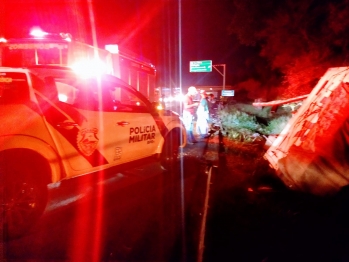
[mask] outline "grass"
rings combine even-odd
[[[217,112],[218,119],[220,120],[223,130],[222,132],[224,136],[231,140],[249,143],[262,142],[261,136],[276,135],[280,133],[290,119],[292,114],[290,111],[284,110],[280,111],[279,113],[271,114],[270,109],[260,109],[262,110],[254,109],[251,105],[233,104],[225,107]]]

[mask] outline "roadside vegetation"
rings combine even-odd
[[[225,105],[223,109],[218,110],[216,115],[220,122],[220,125],[223,145],[222,150],[224,153],[224,164],[228,173],[234,173],[231,183],[241,188],[246,188],[250,186],[254,187],[261,183],[264,179],[269,177],[271,171],[268,163],[263,157],[267,149],[266,142],[269,136],[275,136],[279,135],[290,119],[296,108],[300,105],[295,103],[278,107],[274,112],[271,107],[267,107],[259,108],[247,103],[234,103]]]
[[[267,136],[272,135],[278,135],[283,129],[292,116],[293,108],[292,106],[284,106],[279,108],[276,112],[271,112],[271,107],[257,108],[248,104],[236,103],[238,104],[229,104],[217,112],[218,119],[220,120],[223,136],[230,140],[248,143],[253,143],[258,142],[263,143]]]

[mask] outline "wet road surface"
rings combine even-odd
[[[182,153],[181,161],[175,169],[169,172],[163,171],[157,163],[152,163],[124,172],[108,174],[102,179],[84,177],[63,183],[50,189],[51,200],[42,219],[26,236],[2,244],[3,258],[13,261],[196,261],[242,261],[276,262],[291,261],[349,261],[349,197],[348,190],[344,190],[339,195],[329,198],[319,198],[286,190],[278,184],[271,190],[252,188],[247,184],[237,183],[236,171],[227,168],[227,155],[223,153],[219,143],[210,144],[203,141],[198,144],[188,146]],[[213,166],[210,181],[206,172],[208,164]],[[206,212],[207,216],[204,231],[201,226]],[[204,207],[209,185],[208,208]],[[200,244],[203,240],[203,253],[200,253]]]
[[[2,243],[2,257],[14,261],[166,261],[195,260],[197,253],[197,244],[199,237],[200,226],[207,176],[205,175],[206,163],[195,158],[183,157],[176,167],[170,171],[164,171],[157,162],[149,163],[145,165],[125,171],[111,174],[103,174],[104,178],[93,176],[84,176],[62,182],[50,187],[49,193],[50,197],[48,205],[43,216],[33,228],[23,237]]]

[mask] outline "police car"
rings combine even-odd
[[[185,146],[186,140],[185,129],[177,114],[168,111],[158,112],[150,102],[139,92],[116,77],[109,75],[103,75],[95,77],[82,77],[70,69],[61,67],[38,66],[31,68],[12,68],[0,67],[0,159],[0,195],[3,232],[10,237],[19,235],[26,231],[44,211],[47,199],[47,185],[67,179],[108,169],[150,157],[158,157],[163,167],[168,168],[177,159],[179,148]]]

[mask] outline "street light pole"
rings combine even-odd
[[[226,74],[226,64],[216,64],[218,65],[213,65],[213,67],[221,76],[222,74],[223,80],[223,90],[225,90]],[[217,68],[218,67],[223,67],[223,72]]]

